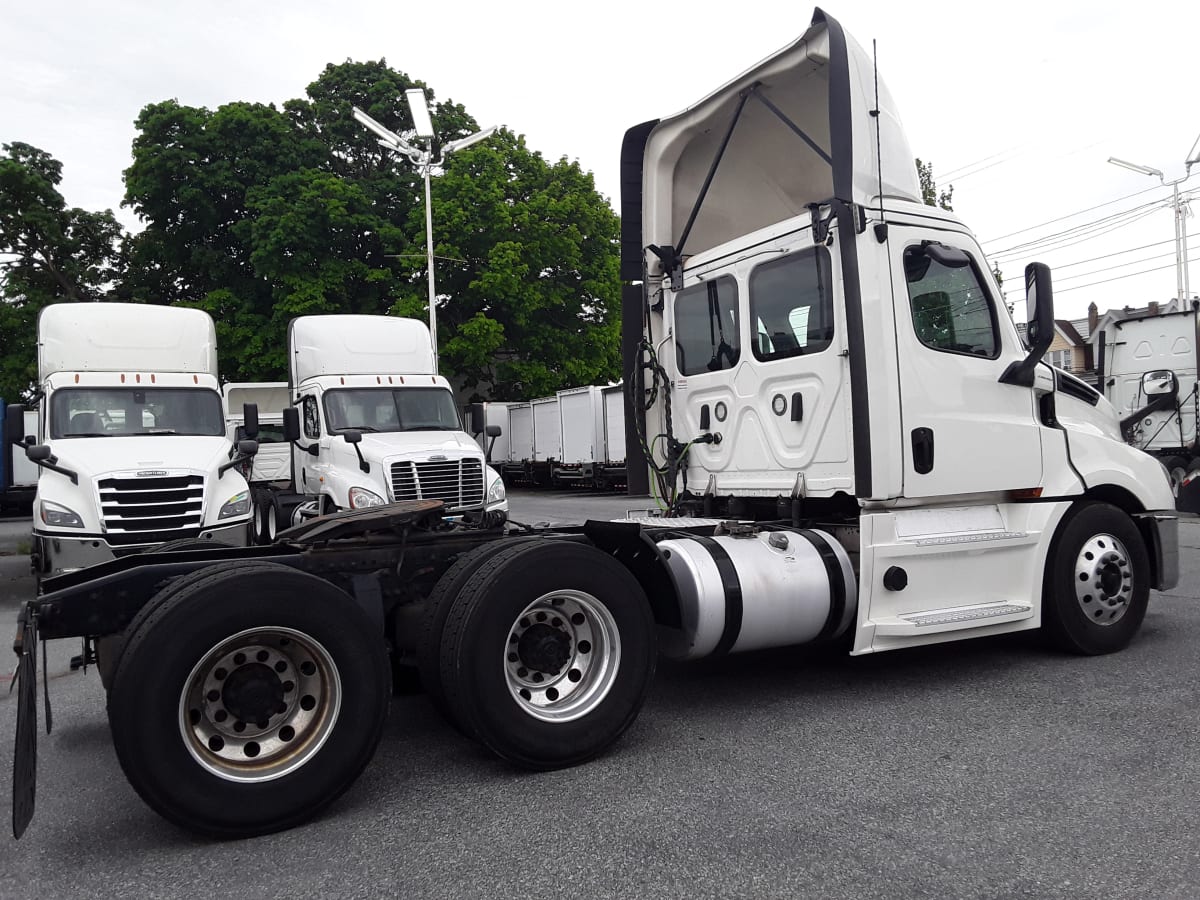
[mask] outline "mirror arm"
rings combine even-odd
[[[57,465],[58,457],[52,456],[45,460],[32,460],[38,466],[63,475],[69,478],[75,486],[79,484],[79,475],[74,471]]]
[[[243,463],[253,461],[253,456],[249,455],[239,455],[218,467],[218,479],[227,471]]]
[[[1150,401],[1147,405],[1120,420],[1120,427],[1122,435],[1128,440],[1133,426],[1143,417],[1151,413],[1166,409],[1174,409],[1176,405],[1176,394],[1163,394]]]
[[[353,445],[359,460],[359,469],[365,473],[369,473],[371,470],[370,464],[366,461],[362,454],[358,443],[354,443]]]

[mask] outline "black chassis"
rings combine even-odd
[[[511,533],[500,523],[466,523],[443,518],[441,501],[411,501],[363,510],[348,511],[325,516],[280,533],[276,542],[268,546],[140,553],[43,580],[38,598],[25,602],[20,620],[36,619],[40,639],[105,636],[123,631],[143,606],[171,580],[196,570],[236,562],[259,560],[284,565],[321,577],[348,591],[382,627],[388,614],[398,606],[423,599],[456,556]],[[571,529],[556,529],[553,533],[567,538]],[[18,627],[18,645],[23,631]]]

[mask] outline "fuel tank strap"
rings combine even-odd
[[[824,625],[814,640],[819,642],[835,637],[846,608],[846,587],[844,573],[837,555],[822,536],[810,530],[801,529],[796,532],[805,538],[813,547],[819,555],[825,567],[830,590],[830,598],[829,611]]]
[[[743,617],[743,597],[741,583],[734,564],[727,552],[717,541],[705,536],[694,536],[694,540],[704,546],[714,561],[721,579],[725,600],[725,622],[721,637],[710,656],[716,657],[727,655],[740,636]]]

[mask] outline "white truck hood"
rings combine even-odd
[[[448,458],[483,457],[478,444],[463,432],[447,432],[441,431],[411,432],[393,433],[364,433],[360,447],[364,457],[370,461],[390,462],[407,459],[420,460],[429,459],[431,455],[444,454]]]
[[[217,468],[229,460],[231,444],[225,437],[176,435],[172,436],[137,435],[117,437],[61,439],[51,441],[50,445],[60,467],[76,472],[79,478],[77,486],[68,476],[47,470],[40,472],[37,498],[64,506],[78,514],[83,522],[82,533],[93,534],[100,531],[97,481],[106,477],[149,478],[171,475],[199,475],[205,478],[203,517],[205,526],[213,523],[222,504],[247,489],[246,481],[234,467],[217,478]],[[63,534],[80,533],[69,529]]]

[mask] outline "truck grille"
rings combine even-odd
[[[391,475],[393,499],[397,501],[424,499],[444,501],[447,510],[482,506],[484,496],[484,484],[482,463],[479,459],[467,459],[448,461],[397,462],[392,464]]]
[[[204,477],[199,475],[140,478],[106,478],[98,481],[102,517],[109,542],[114,544],[155,542],[197,533],[203,521]]]

